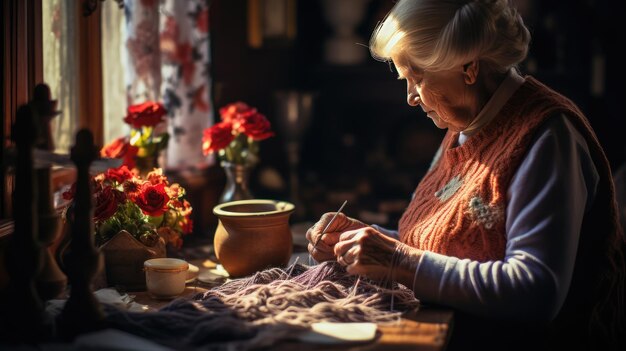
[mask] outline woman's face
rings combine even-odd
[[[404,79],[407,83],[407,103],[412,106],[420,106],[437,127],[454,131],[462,131],[467,127],[476,115],[474,107],[476,99],[468,85],[466,71],[460,66],[454,69],[445,71],[427,71],[415,66],[403,55],[392,58],[399,75],[398,79]]]

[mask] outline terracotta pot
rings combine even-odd
[[[292,251],[292,237],[289,225],[289,216],[294,210],[294,205],[287,202],[269,200],[251,199],[224,203],[216,206],[213,211],[219,220],[214,239],[214,246],[217,257],[227,272],[233,277],[242,277],[270,267],[285,266],[289,261]]]

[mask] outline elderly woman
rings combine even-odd
[[[526,57],[531,35],[516,11],[507,0],[400,0],[373,34],[369,48],[376,59],[392,62],[402,80],[406,80],[408,104],[422,109],[437,126],[448,130],[428,172],[418,185],[396,231],[366,224],[340,214],[322,236],[322,231],[334,213],[326,214],[307,233],[310,254],[319,261],[335,259],[351,273],[374,279],[390,278],[411,288],[422,302],[451,306],[459,311],[452,342],[460,335],[465,343],[457,346],[488,348],[489,341],[505,340],[505,336],[518,336],[499,347],[508,350],[529,341],[535,348],[572,342],[583,347],[619,347],[623,341],[623,252],[624,242],[616,217],[615,197],[608,163],[595,135],[583,113],[569,100],[531,77],[521,75],[515,67]]]

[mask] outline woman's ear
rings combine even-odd
[[[479,60],[475,60],[463,65],[463,70],[464,80],[466,84],[470,85],[475,83],[478,75],[479,69]]]

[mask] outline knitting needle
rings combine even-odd
[[[333,222],[339,213],[341,213],[341,212],[346,204],[347,204],[347,200],[345,200],[339,209],[334,215],[329,222],[325,227],[322,232],[317,238],[314,244],[313,248],[316,248],[317,245],[330,226]]]

